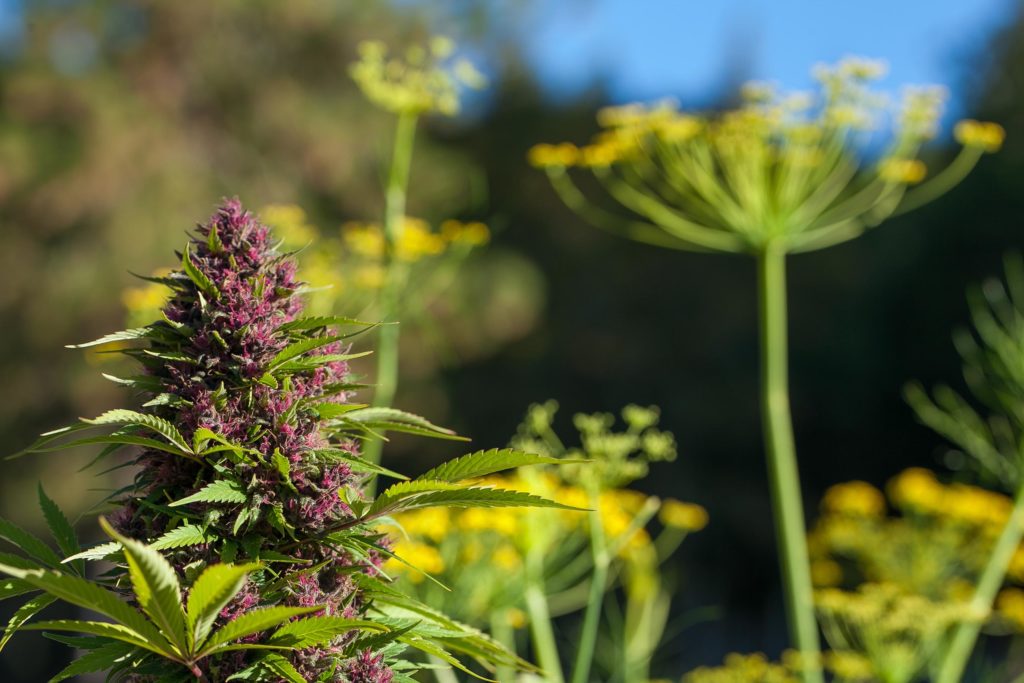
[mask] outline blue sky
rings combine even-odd
[[[554,97],[576,93],[598,79],[605,79],[614,100],[655,99],[669,94],[695,106],[713,99],[738,71],[751,78],[775,80],[790,89],[810,86],[809,70],[814,63],[835,61],[848,53],[887,59],[891,73],[882,86],[896,90],[901,84],[938,83],[950,86],[955,101],[969,75],[964,65],[977,58],[989,35],[1013,16],[1016,0],[722,0],[538,0],[532,4],[519,30],[531,64],[541,73],[545,89]]]

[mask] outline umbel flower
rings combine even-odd
[[[761,363],[762,419],[788,617],[793,644],[812,662],[817,662],[820,645],[814,610],[798,470],[789,405],[786,290],[786,255],[812,251],[848,241],[892,216],[931,201],[960,182],[984,153],[998,150],[1005,134],[998,124],[969,121],[959,123],[954,134],[964,147],[954,161],[932,177],[918,156],[923,145],[936,135],[944,93],[939,87],[908,88],[895,108],[870,85],[886,72],[882,62],[852,58],[816,69],[818,93],[781,93],[767,84],[746,85],[741,106],[711,118],[678,111],[671,103],[606,108],[597,115],[602,130],[590,144],[581,147],[568,143],[535,146],[530,152],[531,163],[545,170],[564,203],[596,225],[642,242],[672,249],[752,254],[757,260]],[[624,215],[589,201],[570,171],[588,172],[611,199],[632,214]],[[877,161],[857,149],[870,130],[884,126],[892,130]],[[800,673],[804,683],[822,683],[821,668],[815,664]]]
[[[135,483],[113,495],[114,510],[103,526],[116,541],[80,553],[69,524],[50,526],[69,560],[108,558],[119,568],[97,584],[84,580],[80,562],[64,563],[39,540],[21,544],[42,566],[4,554],[0,570],[17,578],[19,592],[45,591],[19,611],[19,626],[57,597],[116,619],[122,630],[89,622],[44,622],[24,627],[91,633],[93,652],[70,666],[74,673],[103,669],[132,683],[178,680],[351,683],[386,683],[416,667],[398,656],[410,646],[463,668],[450,650],[470,655],[485,665],[530,666],[476,631],[461,626],[388,586],[381,564],[393,554],[376,520],[403,510],[433,506],[564,506],[529,494],[472,484],[477,478],[516,466],[554,463],[555,459],[509,450],[478,451],[437,467],[415,480],[397,483],[369,501],[365,482],[377,474],[406,479],[360,458],[359,440],[396,430],[447,438],[459,438],[419,417],[391,409],[369,408],[348,402],[354,389],[347,362],[354,357],[340,328],[365,328],[367,324],[341,317],[301,317],[301,286],[290,257],[279,252],[268,230],[232,199],[197,230],[181,254],[181,268],[154,280],[171,291],[159,322],[104,337],[83,346],[137,342],[121,351],[141,363],[142,374],[112,380],[138,391],[146,400],[141,411],[119,409],[45,435],[24,452],[40,452],[75,445],[106,444],[102,458],[125,446],[139,447]],[[53,446],[70,433],[99,427],[114,431]],[[18,543],[28,535],[3,522],[0,539]],[[130,586],[140,613],[119,600]],[[58,518],[48,500],[43,501],[48,523]]]
[[[678,110],[672,102],[611,107],[599,111],[597,119],[602,129],[587,146],[538,144],[530,152],[531,163],[546,170],[562,200],[597,225],[654,245],[686,250],[760,253],[769,249],[786,253],[810,251],[847,241],[895,213],[901,213],[937,197],[964,177],[983,153],[999,150],[1005,133],[997,124],[962,120],[954,132],[962,147],[959,157],[932,177],[918,156],[924,143],[936,136],[945,92],[941,87],[908,87],[895,107],[870,84],[885,73],[884,62],[850,58],[834,66],[818,66],[814,72],[820,86],[817,94],[780,92],[771,84],[753,83],[743,86],[741,107],[712,118]],[[591,173],[614,201],[642,219],[623,219],[588,201],[573,182],[570,168]],[[875,141],[883,151],[877,160],[859,159],[854,148],[883,126],[892,130],[888,141]]]

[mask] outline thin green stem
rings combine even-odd
[[[1024,484],[1016,492],[1013,509],[999,537],[977,584],[969,605],[970,620],[963,621],[956,627],[935,679],[936,683],[959,683],[972,653],[981,627],[992,606],[996,596],[1005,579],[1010,562],[1024,535]]]
[[[514,654],[516,650],[514,630],[509,620],[509,608],[500,608],[492,611],[490,617],[491,635],[510,652]],[[514,683],[515,677],[515,671],[512,666],[504,665],[496,666],[495,679],[500,683]]]
[[[458,678],[449,664],[432,655],[428,657],[432,667],[432,672],[437,683],[458,683]]]
[[[418,115],[411,113],[403,113],[398,116],[393,149],[386,190],[384,224],[383,228],[385,241],[384,265],[385,271],[384,284],[380,300],[380,319],[386,322],[396,322],[405,276],[401,262],[397,259],[396,251],[402,235],[407,192]],[[374,407],[391,407],[398,386],[399,359],[399,326],[395,324],[381,326],[378,339],[377,358],[377,383],[373,401]],[[374,440],[368,443],[363,456],[374,465],[381,461],[382,441]]]
[[[544,589],[542,560],[533,553],[527,556],[526,568],[527,576],[525,592],[525,599],[533,643],[539,665],[544,670],[544,679],[549,683],[563,683],[564,679],[559,658],[557,645],[554,634]]]
[[[608,570],[610,562],[605,535],[600,516],[600,497],[595,484],[591,484],[589,493],[591,512],[588,513],[593,564],[589,595],[576,657],[572,674],[571,683],[585,683],[589,678],[598,631],[600,616],[604,602]]]
[[[805,524],[789,402],[785,251],[770,242],[759,255],[758,269],[761,366],[762,416],[773,512],[780,555],[788,622],[793,643],[809,664],[803,674],[804,683],[822,683],[819,637],[815,617],[805,530]]]

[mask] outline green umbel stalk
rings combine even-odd
[[[780,555],[788,622],[793,645],[800,651],[806,667],[803,673],[804,683],[824,683],[820,667],[820,649],[818,629],[815,617],[802,501],[790,410],[788,382],[787,297],[784,250],[768,243],[758,256],[759,313],[761,364],[762,416],[773,513]]]
[[[543,558],[538,555],[536,550],[532,550],[526,556],[526,578],[525,599],[533,644],[538,662],[544,673],[544,680],[548,683],[565,683],[547,601],[543,572]]]
[[[979,580],[969,605],[970,620],[961,622],[955,629],[935,679],[936,683],[959,683],[975,646],[980,629],[992,606],[998,592],[1004,581],[1011,561],[1024,536],[1024,485],[1020,485],[1016,494],[1013,509],[1000,535]]]
[[[509,618],[509,608],[499,608],[491,611],[490,618],[491,635],[510,652],[516,652],[515,633]],[[494,678],[499,683],[515,683],[516,675],[514,668],[506,665],[500,665],[496,667]]]
[[[377,382],[372,405],[376,407],[391,407],[397,389],[399,366],[399,327],[396,322],[405,276],[404,269],[396,257],[396,250],[400,240],[404,222],[407,190],[417,122],[417,116],[412,113],[403,113],[398,116],[391,163],[386,191],[384,228],[385,246],[385,280],[380,301],[380,319],[386,323],[380,328],[377,352]],[[363,456],[372,463],[377,464],[381,461],[382,440],[373,440],[367,444]]]
[[[591,510],[589,520],[593,569],[590,588],[579,645],[572,675],[571,683],[587,683],[589,677],[595,649],[601,612],[604,602],[610,559],[599,510],[600,498],[596,486],[592,483],[589,498]]]

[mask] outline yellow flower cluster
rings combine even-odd
[[[811,178],[798,172],[832,159],[847,132],[876,129],[881,118],[889,113],[887,98],[869,86],[887,71],[884,62],[849,57],[832,66],[819,65],[814,72],[820,86],[818,94],[778,92],[772,84],[748,83],[741,88],[742,106],[712,119],[680,111],[674,103],[665,101],[649,105],[635,103],[601,109],[596,118],[602,129],[589,144],[578,147],[570,143],[535,145],[527,155],[531,164],[539,168],[558,169],[584,167],[598,170],[618,164],[646,178],[652,177],[649,166],[661,166],[672,181],[693,186],[700,195],[716,196],[709,183],[700,173],[721,166],[721,174],[735,182],[760,177],[776,168],[783,179],[811,182]],[[913,157],[922,142],[936,136],[946,92],[941,86],[906,88],[899,104],[891,113],[894,126],[893,155],[876,166],[880,179],[895,184],[915,184],[924,180],[927,169],[923,163]],[[992,153],[1000,147],[1004,133],[998,124],[963,121],[956,127],[958,141]]]
[[[998,594],[995,606],[996,608],[996,613],[1009,627],[1018,632],[1024,633],[1024,590],[1017,588],[1006,588]]]
[[[954,130],[954,135],[957,141],[966,146],[977,147],[987,152],[994,152],[1000,149],[1005,139],[1005,129],[998,124],[990,122],[981,122],[974,120],[963,120],[958,123]]]
[[[434,232],[426,221],[418,218],[405,217],[395,247],[395,255],[399,260],[410,263],[442,254],[452,245],[473,247],[486,244],[491,236],[486,225],[480,222],[465,223],[454,220],[447,220],[442,223],[438,232]],[[342,236],[345,246],[354,254],[366,259],[380,260],[384,256],[386,245],[383,229],[377,223],[348,222],[342,226]]]
[[[387,46],[377,41],[366,41],[359,45],[360,59],[351,66],[350,73],[367,98],[376,105],[391,112],[417,115],[429,112],[452,116],[459,112],[459,88],[481,89],[486,86],[486,78],[466,59],[451,60],[455,47],[449,39],[435,36],[426,47],[418,45],[408,48],[402,57],[390,56]]]
[[[941,483],[931,471],[913,467],[892,478],[887,488],[889,501],[898,514],[886,516],[886,502],[881,492],[865,482],[850,482],[830,488],[822,500],[822,515],[808,537],[813,582],[819,587],[846,586],[864,581],[887,585],[886,589],[948,608],[956,618],[967,618],[962,612],[998,536],[1009,517],[1012,504],[1008,497],[974,486]],[[1024,591],[1007,586],[998,601],[995,622],[1024,633]],[[1016,550],[1007,573],[1007,583],[1024,584],[1024,546]],[[841,591],[822,592],[826,604],[852,600],[851,594]]]
[[[453,553],[467,563],[484,562],[503,570],[517,569],[522,565],[528,529],[537,512],[520,508],[470,508],[459,511],[428,509],[403,512],[393,518],[407,537],[420,545],[427,544],[437,547],[454,543],[459,546]],[[652,538],[643,525],[634,521],[651,498],[635,490],[613,489],[600,492],[598,508],[602,528],[610,546],[620,548],[619,556],[628,562],[652,548]],[[573,507],[585,509],[590,507],[589,495],[582,488],[562,482],[555,474],[549,472],[529,480],[518,475],[489,477],[479,483],[506,489],[536,493]],[[660,518],[664,525],[686,533],[700,531],[707,524],[708,516],[704,508],[695,504],[670,499],[661,504]],[[575,511],[551,511],[547,522],[558,527],[559,534],[576,535],[583,539],[587,534],[587,516]],[[413,576],[413,572],[398,563],[390,567],[399,573]],[[425,570],[410,558],[405,558],[396,546],[396,553],[411,564]],[[561,542],[566,540],[555,535],[551,540]],[[423,551],[418,545],[413,549],[418,553]]]
[[[392,574],[398,570],[407,575],[409,580],[415,583],[421,583],[424,579],[424,573],[431,574],[439,574],[445,570],[445,563],[437,548],[427,543],[407,540],[398,540],[391,551],[402,560],[391,557],[384,563],[384,570]],[[410,565],[419,571],[411,570]]]
[[[151,282],[138,287],[128,288],[122,291],[121,301],[127,313],[128,323],[131,327],[138,327],[149,323],[154,319],[160,318],[160,311],[166,303],[171,293],[171,288],[159,283]],[[161,278],[170,274],[170,269],[162,268],[153,272],[152,277]]]
[[[273,227],[275,236],[281,240],[283,247],[287,250],[294,250],[304,248],[315,242],[318,236],[318,231],[316,227],[310,224],[305,210],[296,204],[272,204],[263,207],[260,211],[260,218],[268,225]]]
[[[836,514],[869,517],[875,517],[883,515],[886,509],[885,498],[879,490],[864,481],[853,481],[830,487],[826,492],[821,505],[824,512]]]
[[[683,676],[683,683],[796,683],[800,680],[795,672],[783,664],[772,663],[761,653],[749,654],[732,653],[727,655],[722,666],[716,667],[701,667]]]
[[[673,499],[668,499],[663,502],[659,512],[659,520],[667,526],[691,532],[702,530],[708,523],[708,513],[702,506]]]
[[[866,681],[879,680],[912,681],[928,668],[939,644],[952,625],[972,618],[966,603],[932,600],[891,584],[864,584],[853,592],[831,589],[821,591],[814,597],[823,629],[835,652],[828,665],[843,680]]]
[[[883,180],[892,183],[915,184],[922,182],[927,174],[927,167],[922,161],[915,159],[890,158],[882,161],[879,166],[878,173]]]
[[[958,484],[942,485],[930,471],[919,468],[910,468],[899,475],[889,484],[889,494],[894,503],[904,509],[915,513],[944,518],[954,522],[981,527],[995,533],[999,531],[1005,523],[1012,509],[1012,501],[1006,496],[977,487]]]
[[[876,680],[873,666],[868,658],[857,652],[846,650],[834,650],[824,653],[823,657],[825,668],[832,672],[837,680],[847,683],[872,683]]]

